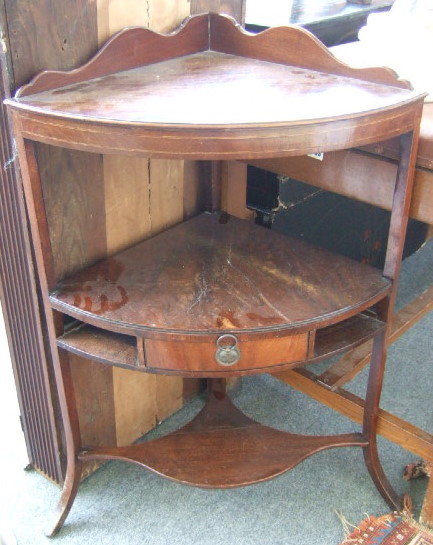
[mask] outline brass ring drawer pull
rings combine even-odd
[[[235,335],[229,334],[224,334],[219,337],[216,341],[217,351],[216,349],[215,358],[218,364],[228,367],[234,365],[239,361],[240,357],[240,351],[237,345],[239,343]]]

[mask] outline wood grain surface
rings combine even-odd
[[[132,334],[151,336],[155,333],[177,334],[233,332],[237,333],[313,327],[314,323],[331,323],[354,314],[369,306],[389,292],[391,284],[377,269],[308,245],[251,223],[223,214],[202,214],[175,227],[61,281],[50,298],[53,307],[84,321]]]
[[[306,69],[239,57],[234,55],[210,51],[157,62],[150,65],[67,85],[67,80],[62,88],[44,91],[19,98],[17,106],[46,114],[94,120],[104,123],[175,125],[207,125],[268,124],[289,122],[294,125],[301,122],[306,123],[329,118],[339,118],[350,114],[354,117],[399,104],[406,98],[410,99],[418,94],[404,89],[333,74],[312,71]],[[251,108],[252,104],[260,102],[260,108]],[[208,103],[214,104],[213,108],[205,108]]]
[[[174,432],[163,437],[121,449],[97,448],[84,449],[79,458],[86,460],[120,459],[134,462],[144,466],[158,474],[183,483],[206,488],[226,488],[242,486],[267,480],[285,472],[316,452],[332,447],[355,446],[361,447],[366,445],[366,441],[361,434],[353,433],[330,436],[312,436],[292,434],[261,425],[244,414],[221,392],[216,391],[211,393],[205,406],[192,421]]]

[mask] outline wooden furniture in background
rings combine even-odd
[[[316,38],[297,27],[274,29],[257,36],[247,34],[231,20],[211,13],[193,18],[169,38],[138,27],[119,33],[89,63],[72,72],[43,72],[8,101],[16,135],[67,444],[68,469],[53,533],[60,529],[75,498],[84,463],[116,458],[137,463],[175,480],[208,487],[230,487],[254,483],[281,474],[314,453],[331,447],[356,446],[363,448],[366,464],[381,495],[395,508],[401,503],[382,471],[376,447],[376,421],[386,355],[385,340],[393,307],[406,225],[423,97],[385,68],[358,70],[338,62]],[[63,181],[40,168],[34,152],[42,143],[47,154],[65,148],[84,157],[121,156],[153,162],[164,159],[212,161],[214,207],[228,200],[226,183],[224,199],[217,194],[218,180],[233,167],[222,168],[219,161],[301,155],[369,144],[399,136],[401,151],[395,185],[388,252],[384,272],[286,238],[223,212],[199,214],[184,222],[181,213],[171,228],[145,241],[148,233],[139,231],[141,242],[126,249],[123,241],[107,252],[106,239],[101,253],[99,230],[108,221],[110,209],[100,205],[99,179],[88,170],[73,193]],[[232,405],[224,390],[224,378],[300,367],[358,345],[368,339],[375,339],[362,433],[312,437],[281,432],[252,421]],[[77,354],[87,359],[78,365],[100,362],[104,371],[142,372],[147,379],[157,374],[208,378],[208,400],[202,412],[185,427],[158,440],[120,447],[115,435],[107,447],[96,438],[83,442],[73,380]],[[67,267],[56,255],[75,250],[74,233],[53,228],[58,218],[45,207],[50,192],[57,193],[59,210],[78,210],[75,194],[89,193],[94,196],[81,219],[79,241],[94,251],[90,258]],[[129,180],[123,177],[112,184],[114,204],[127,198]],[[164,196],[176,208],[183,199],[182,192]],[[128,407],[135,407],[127,385]],[[104,388],[103,381],[88,387]],[[260,101],[261,109],[250,107]]]
[[[247,1],[245,23],[246,29],[255,32],[262,31],[269,27],[296,24],[310,31],[328,47],[356,40],[360,28],[365,25],[369,14],[389,10],[395,0],[371,0],[371,2],[360,2],[354,3],[338,0],[294,0],[290,2],[282,2],[277,5],[255,0],[251,0],[251,4]]]

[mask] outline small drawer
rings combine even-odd
[[[239,340],[233,335],[226,334],[216,335],[211,339],[190,341],[145,339],[144,344],[145,358],[147,368],[155,370],[192,373],[223,372],[245,371],[263,369],[280,364],[306,360],[308,351],[308,332],[278,337],[274,336],[258,339]]]

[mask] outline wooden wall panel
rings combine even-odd
[[[184,162],[175,160],[165,160],[155,159],[150,161],[149,169],[150,175],[150,193],[151,235],[156,234],[183,220],[184,212],[183,202],[184,182]]]
[[[184,19],[190,15],[190,0],[184,0],[97,0],[97,11],[99,43],[102,45],[108,38],[118,31],[128,26],[143,26],[159,32],[166,33],[171,31],[177,27]]]
[[[103,45],[108,38],[120,30],[128,26],[149,26],[149,19],[147,1],[142,1],[126,2],[122,0],[97,0],[97,14],[98,36],[99,46]]]
[[[145,159],[130,157],[126,159],[121,157],[106,154],[103,159],[105,185],[104,190],[107,246],[109,255],[115,253],[145,238],[151,232],[151,218],[149,200],[150,191],[149,168],[149,161]]]
[[[16,88],[28,82],[34,75],[47,68],[64,70],[73,68],[85,62],[96,49],[98,42],[96,11],[96,4],[87,0],[58,0],[54,2],[50,0],[5,0],[6,12],[14,78]]]
[[[110,155],[103,158],[104,167],[107,250],[108,255],[184,220],[184,161],[153,160]],[[113,369],[112,374],[115,411],[115,425],[118,444],[125,445],[135,440],[161,420],[182,406],[183,400],[183,388],[182,379],[175,377],[149,376],[121,369]],[[189,13],[189,4],[186,0],[148,1],[129,1],[127,7],[121,0],[97,0],[98,20],[98,40],[101,45],[114,33],[127,26],[143,26],[162,32],[172,31]]]
[[[157,421],[160,422],[169,416],[177,410],[183,405],[183,380],[173,376],[156,375],[157,379],[156,384],[156,413]]]
[[[114,408],[113,421],[115,424],[116,445],[122,446],[130,444],[155,426],[158,421],[157,394],[157,376],[133,371],[128,371],[118,368],[113,368],[113,394]],[[181,406],[182,399],[177,407]]]
[[[67,150],[51,146],[39,145],[37,155],[50,231],[50,237],[53,253],[56,277],[60,279],[106,256],[106,240],[104,190],[104,181],[101,155]],[[92,237],[87,236],[90,231]]]
[[[205,208],[207,187],[202,175],[202,170],[199,163],[196,161],[184,161],[184,190],[183,194],[184,220],[192,217]]]
[[[105,367],[95,362],[91,362],[73,354],[68,354],[73,378],[77,406],[79,417],[83,445],[104,443],[105,444],[112,444],[116,442],[116,433],[113,425],[115,413],[114,398],[114,387],[111,373],[107,373]]]
[[[221,175],[221,205],[223,210],[234,216],[244,219],[253,219],[255,215],[253,211],[248,209],[246,205],[247,187],[247,164],[234,161],[228,161],[222,164]]]
[[[174,0],[156,1],[154,0],[147,3],[149,7],[149,27],[156,31],[166,33],[171,31],[177,27],[184,19],[190,15],[190,0]]]
[[[246,0],[191,0],[191,13],[201,13],[209,11],[230,15],[243,25],[245,21],[245,8]]]

